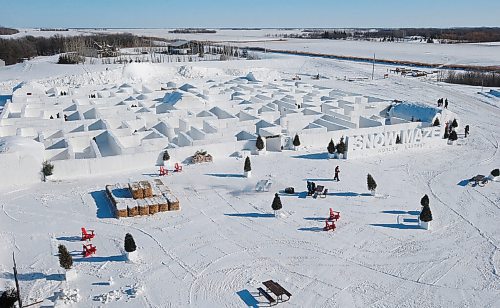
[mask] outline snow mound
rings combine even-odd
[[[281,78],[280,74],[276,71],[265,69],[257,69],[259,70],[254,70],[248,73],[245,78],[249,81],[255,82],[258,81],[272,81],[276,80],[281,79]]]
[[[43,157],[44,145],[41,143],[28,138],[16,136],[9,136],[0,138],[0,154],[5,153],[23,153],[34,156]]]
[[[70,305],[76,303],[80,301],[81,297],[79,294],[79,290],[77,289],[62,289],[59,293],[57,299],[57,303],[59,304]]]
[[[389,111],[389,116],[404,119],[410,121],[412,120],[425,122],[432,123],[438,114],[441,114],[441,109],[421,103],[409,102],[403,102],[399,103],[395,103]]]

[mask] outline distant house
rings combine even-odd
[[[4,62],[1,58],[0,61],[0,67],[6,66],[5,65],[5,60]]]
[[[191,50],[191,42],[183,40],[179,40],[169,44],[168,48],[170,54],[178,54],[182,55],[189,54]]]

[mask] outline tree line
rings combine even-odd
[[[490,72],[466,71],[464,72],[448,71],[446,77],[445,75],[444,81],[448,83],[470,85],[476,86],[495,87],[500,87],[500,73]]]
[[[89,36],[66,36],[56,35],[49,37],[41,37],[27,36],[19,38],[0,39],[0,59],[4,60],[7,65],[18,63],[37,56],[48,56],[68,52],[78,52],[81,48],[93,46],[94,42],[111,45],[120,48],[125,48],[138,47],[143,45],[143,38],[127,33],[121,34],[101,34]]]
[[[0,35],[11,35],[19,33],[20,32],[16,29],[9,28],[3,27],[0,26]]]

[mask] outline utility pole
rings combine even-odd
[[[13,265],[14,263],[13,269],[15,282],[17,295],[18,300],[19,308],[22,308],[22,302],[20,294],[20,290],[18,281],[17,272],[17,268],[16,266],[15,255],[13,251]]]
[[[375,59],[375,52],[374,55],[372,65],[372,81],[374,78],[374,73]]]

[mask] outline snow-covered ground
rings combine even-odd
[[[375,80],[348,82],[343,77],[371,76],[371,64],[292,56],[281,56],[257,61],[210,62],[156,66],[154,77],[165,76],[179,80],[239,75],[248,70],[262,68],[286,77],[299,73],[311,83],[384,98],[423,102],[434,105],[438,98],[445,97],[451,102],[449,108],[471,127],[471,136],[465,140],[460,132],[458,144],[431,151],[425,150],[353,160],[326,160],[326,147],[251,157],[253,178],[243,178],[243,160],[238,158],[218,158],[212,163],[185,166],[183,172],[162,178],[180,200],[182,211],[161,213],[153,216],[121,219],[113,218],[104,194],[105,184],[156,178],[156,168],[105,176],[44,183],[1,191],[0,196],[0,287],[13,284],[11,254],[15,251],[24,303],[44,299],[44,306],[51,307],[63,288],[67,302],[78,298],[75,307],[224,307],[265,306],[256,291],[263,281],[273,279],[290,291],[292,296],[285,306],[302,307],[498,307],[500,303],[500,227],[500,183],[489,183],[484,187],[464,186],[464,179],[499,168],[500,100],[478,94],[480,88],[436,83],[429,80],[390,75],[388,79],[382,79],[389,66],[376,66]],[[46,84],[65,83],[84,85],[149,78],[151,70],[128,71],[112,65],[60,66],[41,59],[0,69],[0,87],[6,96],[10,87],[21,81],[34,79]],[[73,255],[77,278],[68,282],[62,281],[57,255],[57,244],[64,244]],[[81,226],[95,230],[96,256],[85,259],[79,255],[82,245],[79,239]],[[434,219],[430,231],[419,229],[416,222],[423,194],[428,194]],[[124,260],[123,241],[126,232],[133,234],[138,247],[139,261],[130,264]],[[289,186],[295,187],[297,195],[281,196],[283,208],[275,219],[271,206],[274,193]],[[327,198],[304,197],[307,179],[330,189]],[[342,212],[335,232],[321,231],[330,208]],[[378,185],[376,197],[369,196],[366,186],[366,173],[372,174]],[[269,192],[254,192],[256,181],[269,178],[274,182]],[[332,182],[335,165],[340,165],[340,182]],[[318,73],[327,78],[314,81],[309,77]],[[7,175],[0,175],[1,181],[8,181]],[[472,60],[475,54],[465,54]]]

